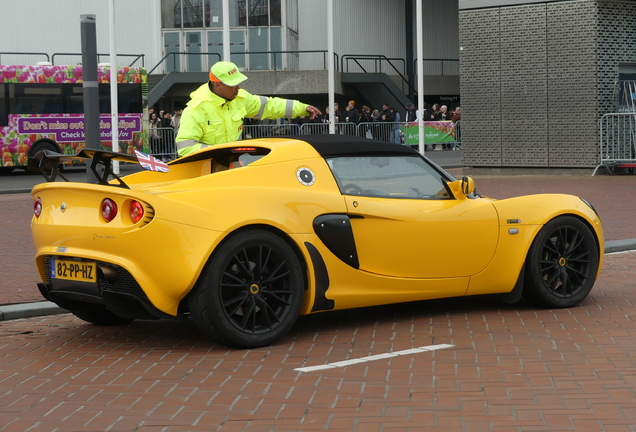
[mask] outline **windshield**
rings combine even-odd
[[[399,155],[401,156],[384,156],[340,157],[328,158],[327,162],[333,173],[340,188],[342,194],[391,198],[424,199],[448,199],[452,198],[440,173],[430,166],[419,156]]]

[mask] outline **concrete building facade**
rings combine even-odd
[[[327,99],[326,53],[303,53],[303,51],[327,51],[326,22],[326,1],[292,0],[230,0],[230,38],[232,58],[249,77],[246,88],[256,93],[302,98],[310,103],[323,104]],[[167,104],[167,109],[188,100],[190,92],[222,51],[222,0],[115,0],[116,44],[117,54],[143,54],[143,60],[137,60],[136,67],[142,64],[160,78],[170,73],[182,73],[157,102]],[[360,97],[371,87],[379,102],[389,98],[398,107],[406,103],[406,98],[417,86],[413,71],[416,48],[413,34],[409,34],[409,24],[413,29],[416,0],[349,0],[334,2],[334,41],[338,72],[337,97],[341,99]],[[0,16],[4,36],[0,41],[0,64],[33,64],[47,58],[6,53],[21,52],[56,53],[54,64],[74,64],[81,62],[80,15],[93,13],[96,17],[98,53],[107,54],[100,57],[99,62],[110,62],[108,2],[93,0],[25,0],[7,4]],[[431,103],[441,101],[453,106],[459,104],[458,1],[422,0],[424,15],[425,92]],[[397,98],[378,81],[357,83],[350,75],[378,73],[388,76],[402,96]],[[118,57],[117,65],[128,65],[135,57]],[[294,51],[280,54],[250,54],[267,51]],[[344,73],[350,73],[349,80],[340,79]],[[360,59],[359,56],[375,56],[375,59]],[[308,78],[307,85],[299,84],[299,80]]]

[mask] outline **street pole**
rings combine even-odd
[[[409,85],[408,90],[408,97],[411,102],[414,102],[414,94],[413,85],[415,76],[413,68],[414,68],[413,50],[414,46],[413,27],[413,18],[411,13],[413,6],[413,0],[406,0],[405,5],[405,37],[406,59],[406,73]]]
[[[328,60],[327,62],[328,66],[328,97],[329,101],[328,104],[330,112],[329,119],[329,134],[335,134],[335,123],[336,119],[334,110],[335,98],[334,56],[334,49],[333,21],[334,17],[333,10],[333,0],[327,0],[327,32],[328,54],[327,52]]]
[[[423,61],[423,41],[422,18],[422,0],[416,0],[416,17],[417,39],[417,61],[418,89],[418,103],[419,113],[418,117],[419,143],[419,151],[423,156],[425,152],[425,140],[424,121],[423,117],[425,108],[424,101],[424,84]]]
[[[120,152],[118,136],[119,138],[118,119],[118,92],[117,71],[118,71],[116,59],[115,32],[115,23],[114,0],[110,0],[109,5],[110,35],[109,33],[110,55],[110,87],[111,109],[111,129],[112,151],[115,152]],[[119,168],[119,161],[113,159],[112,163],[113,173],[118,175],[120,173]]]
[[[223,47],[223,61],[231,61],[230,41],[229,8],[229,0],[222,0],[222,11],[223,27],[222,31]]]
[[[80,15],[83,82],[84,122],[85,140],[87,149],[101,149],[99,107],[99,94],[97,72],[96,22],[95,15],[89,14],[84,15]],[[97,183],[97,179],[90,169],[87,169],[87,182],[92,183]]]

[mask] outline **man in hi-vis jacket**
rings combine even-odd
[[[244,118],[264,119],[294,118],[309,115],[311,120],[322,113],[316,108],[298,101],[254,95],[240,88],[240,84],[247,79],[233,62],[220,61],[214,64],[210,70],[209,81],[191,93],[191,99],[182,113],[180,126],[176,140],[177,151],[180,157],[185,156],[208,146],[238,140],[241,134]]]

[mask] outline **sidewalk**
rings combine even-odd
[[[549,193],[562,193],[580,196],[592,203],[601,217],[604,225],[606,245],[606,252],[612,252],[636,249],[636,224],[633,219],[636,214],[636,176],[630,175],[619,176],[599,175],[594,177],[558,175],[560,176],[474,176],[479,194],[494,198],[502,199],[523,195]],[[35,251],[31,238],[30,225],[33,201],[29,193],[5,193],[0,195],[0,218],[3,222],[3,228],[0,233],[0,305],[10,305],[25,304],[17,310],[24,310],[25,314],[32,313],[34,308],[46,308],[46,304],[36,305],[43,300],[35,284],[40,280],[33,262]],[[0,320],[10,316],[16,317],[16,307],[8,309],[4,306],[0,306]],[[448,170],[455,176],[461,176],[462,168],[453,168]],[[25,181],[40,182],[37,176],[29,176]],[[85,174],[81,170],[73,175],[81,177]],[[3,177],[0,177],[0,190],[3,190]]]

